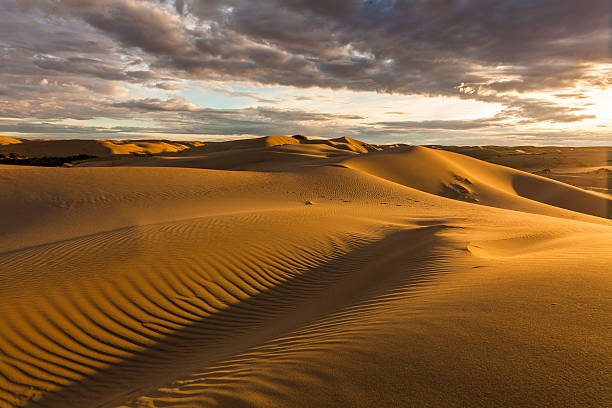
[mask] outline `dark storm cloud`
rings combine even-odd
[[[162,9],[153,6],[147,1],[125,0],[21,0],[17,2],[26,10],[39,10],[54,16],[63,17],[75,17],[98,29],[128,46],[136,47],[153,54],[167,54],[176,55],[182,53],[187,39],[182,23],[178,17]]]
[[[63,13],[55,14],[51,3],[31,2],[36,5],[49,6],[49,10],[30,9],[27,2],[0,1],[0,88],[5,97],[0,98],[0,117],[31,119],[89,119],[106,114],[99,109],[100,102],[107,98],[120,97],[127,92],[122,83],[139,83],[151,81],[157,75],[146,68],[146,64],[139,52],[124,54],[121,47],[84,21],[68,17]]]
[[[464,81],[480,89],[505,90],[528,90],[563,87],[579,79],[598,81],[598,78],[589,78],[589,64],[608,61],[609,15],[609,2],[602,0],[570,1],[500,1],[496,0],[432,1],[227,1],[207,2],[187,0],[191,12],[201,18],[216,21],[216,33],[227,39],[242,36],[257,43],[272,44],[275,49],[306,59],[304,73],[294,72],[295,83],[356,89],[433,94],[453,94],[457,85]],[[272,75],[260,75],[254,71],[253,79],[268,81],[278,80]],[[247,61],[251,48],[242,48],[243,56]],[[186,69],[198,72],[198,64],[194,63]],[[516,78],[512,82],[505,81],[508,76]]]
[[[128,47],[136,47],[156,57],[156,68],[176,69],[196,78],[217,78],[254,80],[263,83],[443,95],[456,94],[459,83],[470,84],[478,90],[521,91],[562,88],[582,79],[603,85],[601,78],[590,75],[590,65],[609,61],[609,0],[546,0],[536,1],[464,0],[460,1],[376,0],[307,1],[303,0],[185,0],[174,3],[180,15],[155,7],[145,1],[127,0],[89,1],[83,0],[40,0],[20,3],[52,13],[77,17]],[[187,28],[181,16],[186,14],[197,19],[204,25]]]

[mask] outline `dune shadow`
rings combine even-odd
[[[586,214],[604,218],[612,218],[612,200],[601,195],[597,195],[575,187],[559,183],[552,182],[547,179],[534,177],[527,175],[515,175],[512,180],[512,186],[519,195],[523,197],[557,207]]]
[[[360,318],[364,313],[397,297],[405,296],[414,288],[432,281],[445,271],[441,260],[444,256],[440,249],[446,240],[440,233],[447,226],[431,225],[412,229],[405,229],[390,233],[380,241],[364,245],[332,261],[306,271],[240,302],[178,329],[129,357],[100,371],[85,377],[81,381],[44,395],[39,400],[28,402],[27,407],[106,407],[132,400],[136,397],[192,373],[210,373],[250,350],[268,344],[263,354],[276,355],[293,351],[296,337],[290,333],[310,333],[306,336],[321,335],[343,329],[337,322]],[[234,399],[231,406],[247,406]],[[221,399],[232,400],[231,394]]]

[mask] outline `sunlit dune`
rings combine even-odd
[[[22,142],[22,140],[15,138],[0,136],[0,146],[13,144],[17,144]]]
[[[610,324],[612,317],[612,198],[604,191],[592,191],[549,178],[540,169],[503,165],[434,147],[370,145],[353,139],[311,140],[298,136],[274,136],[225,142],[113,141],[0,141],[0,152],[42,157],[97,156],[65,167],[0,166],[0,407],[381,407],[606,406],[612,395]],[[599,163],[585,163],[586,172],[599,171]]]
[[[103,156],[133,154],[154,154],[168,152],[177,152],[201,143],[193,142],[186,142],[178,143],[167,141],[147,141],[143,140],[135,141],[83,140],[21,140],[5,137],[0,139],[0,154],[5,153],[17,153],[32,157],[55,156],[70,156],[84,154],[95,156]]]

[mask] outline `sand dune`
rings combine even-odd
[[[203,146],[176,154],[170,154],[148,158],[128,158],[111,162],[114,166],[152,166],[198,168],[206,169],[281,172],[310,169],[322,166],[333,166],[346,167],[429,193],[471,202],[546,215],[557,212],[563,216],[572,216],[541,204],[549,205],[599,217],[609,217],[612,213],[612,197],[578,188],[543,177],[486,162],[451,152],[421,147],[408,146],[391,149],[368,150],[368,146],[346,138],[322,142],[316,140],[300,141],[290,137],[271,137],[245,141],[227,142],[240,148],[222,149],[218,147]],[[110,162],[93,162],[83,164],[89,166],[108,166]]]
[[[22,141],[23,140],[14,138],[8,137],[0,136],[0,146],[5,145],[13,144],[22,143]]]
[[[607,196],[584,190],[539,176],[478,160],[455,153],[421,147],[408,147],[347,160],[344,164],[349,167],[434,194],[505,208],[548,214],[550,210],[536,204],[541,203],[601,217],[612,217],[612,199]],[[520,198],[532,200],[528,202]]]
[[[479,159],[529,172],[586,189],[607,194],[612,193],[612,176],[604,172],[592,173],[600,169],[608,167],[612,162],[612,147],[551,147],[521,146],[515,147],[493,146],[433,146],[437,149],[446,150],[470,156]]]
[[[106,157],[114,155],[143,154],[155,154],[167,152],[177,152],[189,148],[194,144],[184,142],[180,143],[165,141],[121,141],[99,140],[28,140],[28,141],[5,143],[8,138],[0,139],[0,154],[17,153],[30,157],[64,157],[83,154],[100,157]]]
[[[361,153],[367,153],[369,145],[346,138],[321,141],[317,140],[302,140],[294,137],[280,136],[269,137],[247,140],[240,140],[225,142],[211,142],[175,154],[171,153],[144,158],[124,157],[108,161],[83,162],[82,166],[92,167],[101,166],[129,166],[148,167],[152,166],[198,168],[224,170],[283,171],[314,165],[319,166],[326,162],[335,162],[326,159]]]
[[[366,153],[372,151],[380,150],[380,148],[351,138],[345,137],[334,139],[319,139],[311,140],[299,135],[293,136],[269,136],[260,138],[229,141],[223,142],[208,142],[196,148],[190,150],[188,153],[193,154],[210,153],[229,150],[236,151],[240,149],[248,149],[303,144],[310,145],[329,146],[333,148],[360,153]]]
[[[399,147],[385,150],[350,139],[319,141],[282,136],[205,145],[148,157],[115,158],[95,163],[100,167],[46,168],[0,165],[0,403],[0,407],[150,407],[483,406],[605,406],[612,396],[609,360],[612,350],[609,333],[612,305],[610,271],[612,227],[609,198],[555,181],[450,152],[420,147]]]

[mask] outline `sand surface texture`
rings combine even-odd
[[[46,156],[84,154],[109,157],[66,168],[0,165],[0,407],[240,407],[603,407],[612,405],[612,201],[606,192],[583,189],[539,175],[434,148],[401,146],[385,149],[347,138],[325,141],[278,137],[200,145],[164,142],[57,142]],[[1,147],[30,143],[14,140]],[[83,149],[108,149],[97,155]]]

